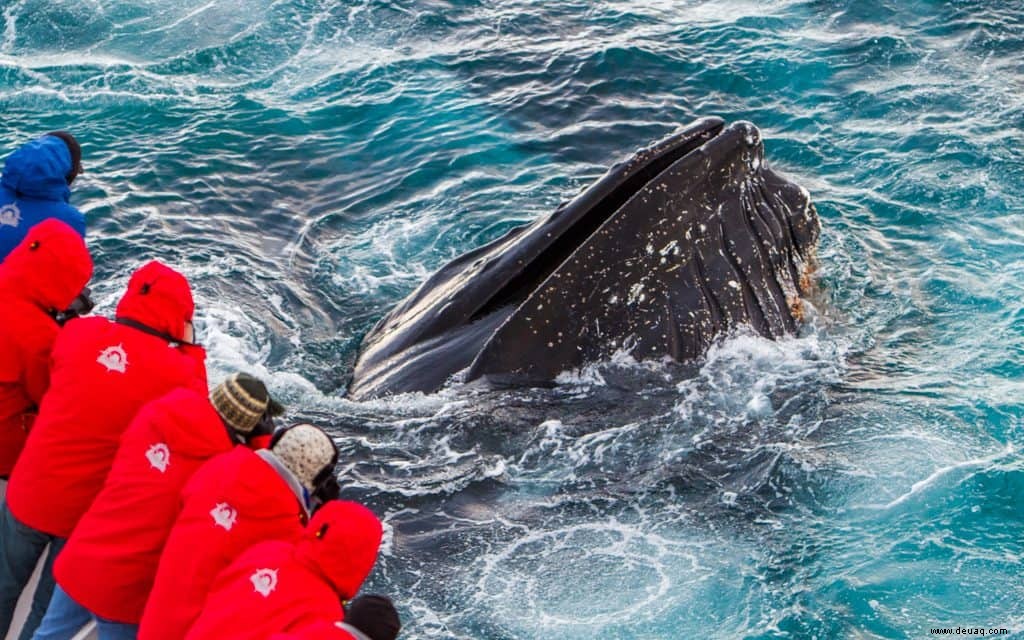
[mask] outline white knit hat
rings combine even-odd
[[[303,486],[312,493],[316,488],[316,479],[326,468],[332,468],[336,463],[337,449],[331,437],[321,429],[309,424],[300,424],[284,429],[274,440],[270,450],[296,477]]]

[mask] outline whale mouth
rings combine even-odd
[[[559,207],[551,218],[563,216],[576,219],[554,241],[480,307],[470,318],[471,323],[507,306],[518,306],[589,238],[633,197],[677,161],[695,150],[720,133],[726,124],[720,118],[704,118],[653,146],[638,152],[628,161],[612,167],[589,192],[600,188],[606,182],[608,188],[598,190],[596,202],[585,199],[586,194]]]
[[[727,124],[719,118],[703,118],[611,168],[605,175],[550,215],[523,226],[444,265],[375,326],[364,339],[348,392],[355,399],[415,391],[434,392],[460,371],[467,380],[483,378],[499,384],[546,384],[568,369],[608,357],[623,344],[630,344],[634,357],[686,360],[701,356],[717,336],[742,324],[769,338],[794,332],[801,317],[801,301],[819,231],[817,214],[806,190],[768,169],[759,130],[747,122]]]

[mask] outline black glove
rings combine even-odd
[[[55,319],[59,325],[63,326],[67,321],[87,314],[91,312],[95,306],[94,301],[90,298],[91,291],[87,286],[72,302],[67,310],[55,314]]]
[[[248,435],[248,437],[268,436],[274,434],[276,427],[273,417],[270,416],[269,413],[265,413],[255,427]]]
[[[332,473],[317,485],[312,495],[314,501],[318,507],[332,500],[337,500],[340,495],[340,485],[337,479]]]
[[[395,640],[400,632],[401,625],[398,613],[390,599],[381,595],[363,595],[352,600],[346,610],[344,622],[356,628],[374,640]]]

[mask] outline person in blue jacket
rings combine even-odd
[[[49,218],[57,218],[85,237],[85,220],[82,213],[69,204],[70,186],[81,170],[81,147],[70,133],[60,131],[47,134],[21,146],[6,159],[0,179],[0,263],[22,241],[31,227]]]

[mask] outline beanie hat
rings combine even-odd
[[[263,382],[246,373],[234,373],[214,388],[210,395],[210,402],[227,425],[234,430],[243,434],[251,433],[265,415],[276,416],[284,412],[284,407],[271,398]]]
[[[358,629],[373,640],[395,640],[401,630],[401,625],[398,613],[390,599],[381,595],[363,595],[352,600],[346,612],[344,622]]]
[[[69,185],[73,182],[78,175],[82,173],[82,152],[80,144],[77,140],[71,133],[64,131],[54,131],[45,135],[56,137],[64,141],[71,157],[72,168],[66,176],[66,180]]]
[[[331,437],[321,429],[309,424],[298,424],[281,430],[272,441],[270,449],[275,455],[295,476],[308,491],[314,492],[324,470],[332,470],[337,461],[337,449]]]

